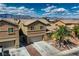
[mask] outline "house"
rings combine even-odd
[[[70,28],[71,30],[75,25],[79,25],[79,20],[69,19],[65,19],[61,20],[62,19],[58,20],[50,21],[50,23],[55,25],[58,26],[66,26]]]
[[[21,36],[19,37],[23,37],[23,36],[26,37],[22,39],[25,39],[28,44],[31,43],[44,40],[47,40],[46,31],[46,26],[49,25],[49,22],[45,20],[41,19],[38,20],[34,19],[21,19],[19,23],[19,27],[21,28],[19,28],[21,35],[20,33]],[[22,35],[22,34],[23,34],[24,35]]]
[[[65,23],[65,25],[71,29],[74,29],[72,28],[76,25],[79,25],[79,20],[60,20]]]
[[[10,48],[15,48],[13,47],[18,48],[19,46],[19,31],[17,23],[13,20],[15,19],[8,19],[4,18],[6,19],[0,19],[0,46],[1,46],[6,50],[8,50]]]
[[[50,21],[50,23],[55,25],[56,26],[62,26],[63,25],[64,27],[65,23],[63,21],[59,20],[52,20],[54,21]]]

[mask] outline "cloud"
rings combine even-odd
[[[24,10],[25,8],[26,7],[22,6],[17,9],[21,10]]]
[[[14,7],[6,7],[5,11],[6,10],[16,10],[18,8]]]
[[[51,7],[50,5],[48,3],[49,7],[48,5],[46,8],[39,9],[41,10],[39,11],[44,13],[40,13],[42,14],[40,16],[39,13],[36,12],[39,12],[34,10],[36,9],[32,8],[28,8],[24,6],[17,7],[15,6],[16,7],[10,6],[5,5],[7,4],[0,4],[0,14],[7,14],[20,15],[26,15],[36,17],[48,16],[49,17],[78,17],[79,13],[79,10],[74,10],[77,8],[79,8],[79,6],[73,6],[73,7],[69,9],[63,8],[65,7],[61,8],[59,7],[58,9],[57,6],[52,5]]]
[[[25,15],[34,16],[32,17],[38,16],[37,13],[36,13],[34,8],[27,8],[23,6],[18,7],[14,7],[12,6],[8,7],[4,4],[0,4],[0,14],[7,14],[20,15]]]
[[[0,4],[0,10],[3,9],[7,8],[6,7],[6,5],[4,4]]]
[[[63,8],[65,7],[61,8],[59,7],[58,9],[57,6],[51,5],[53,6],[50,6],[46,8],[40,9],[43,11],[44,11],[42,15],[42,16],[49,17],[78,17],[79,13],[79,11],[78,10],[74,10],[78,8],[79,8],[79,6],[73,6],[73,7],[69,9]]]
[[[64,8],[57,8],[50,11],[53,13],[62,13],[67,12],[69,11]]]
[[[60,16],[64,15],[68,15],[66,14],[70,12],[66,9],[64,8],[57,8],[57,6],[51,5],[53,6],[49,6],[46,8],[41,9],[41,11],[43,11],[45,12],[41,15],[43,16],[47,16],[45,17],[52,16],[50,17],[56,16],[60,15],[58,16],[62,15]]]
[[[29,9],[32,10],[34,10],[34,8]]]
[[[79,6],[75,6],[70,9],[74,9],[79,8]]]
[[[53,9],[49,12],[45,12],[45,13],[41,15],[46,16],[53,15],[51,16],[56,15],[62,15],[60,16],[65,15],[70,12],[66,9],[64,8],[56,8],[54,9]]]
[[[48,7],[40,10],[43,10],[41,11],[49,12],[53,9],[57,7],[53,5]]]

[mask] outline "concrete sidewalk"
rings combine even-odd
[[[68,56],[69,54],[69,56],[75,53],[79,52],[79,46],[78,46],[76,47],[75,47],[69,50],[63,51],[54,55],[58,56]]]
[[[25,47],[20,47],[22,48],[19,48],[15,49],[17,48],[11,49],[9,50],[9,54],[12,56],[30,56],[30,55]]]

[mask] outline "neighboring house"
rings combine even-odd
[[[51,31],[56,31],[57,28],[58,30],[58,26],[57,26],[54,24],[50,24],[50,26],[46,26],[48,30],[49,33],[53,32]]]
[[[18,48],[19,46],[19,31],[18,26],[14,20],[15,19],[0,19],[0,46],[1,46],[6,50],[8,50],[10,48],[15,48],[13,47]]]
[[[47,32],[50,33],[51,33],[55,31],[60,27],[58,26],[63,26],[61,25],[65,26],[65,23],[59,20],[49,20],[50,26],[46,26],[49,31]]]
[[[70,20],[66,19],[68,20],[64,19],[62,20],[58,20],[50,21],[50,23],[55,25],[58,26],[66,26],[70,28],[71,30],[75,25],[79,25],[79,20],[75,20],[69,19]]]
[[[23,33],[26,37],[25,38],[27,41],[27,43],[31,43],[44,40],[47,40],[46,31],[46,26],[49,25],[49,22],[45,20],[41,19],[40,20],[30,19],[24,19],[26,20],[22,19],[21,19],[19,23],[19,27],[21,27],[19,29],[21,30],[20,33],[23,32]]]
[[[56,26],[62,26],[63,25],[64,27],[65,23],[63,21],[59,20],[52,20],[54,21],[50,21],[50,23],[55,25]]]
[[[60,20],[65,23],[65,25],[71,29],[74,29],[72,28],[76,25],[79,25],[79,20]]]

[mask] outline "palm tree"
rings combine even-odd
[[[73,30],[75,34],[76,38],[77,36],[79,40],[79,25],[75,25],[77,26],[74,26]]]
[[[65,37],[67,37],[71,36],[70,32],[72,32],[65,26],[59,26],[59,30],[58,28],[54,33],[51,34],[51,37],[57,38],[56,39],[57,44],[61,47],[64,45],[66,45],[66,47],[69,43],[70,42],[68,38],[66,41]]]

